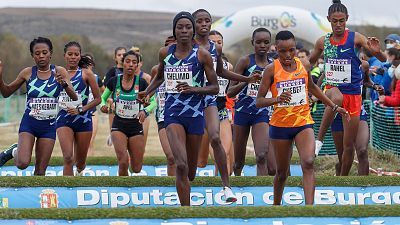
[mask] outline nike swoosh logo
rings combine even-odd
[[[54,83],[50,85],[48,83],[47,86],[49,88],[51,87],[56,84]]]
[[[54,125],[56,123],[54,122],[50,122],[50,126]]]
[[[187,66],[193,64],[191,63],[182,63],[182,66]]]
[[[348,48],[346,49],[340,49],[341,54],[342,53],[347,51],[351,49],[352,48]]]

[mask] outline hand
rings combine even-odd
[[[138,101],[143,104],[147,101],[148,102],[149,97],[147,95],[146,91],[142,91],[138,93],[137,97],[137,101]]]
[[[144,122],[146,118],[147,117],[145,112],[144,112],[142,109],[136,117],[139,121],[139,123],[142,123],[140,124],[144,123]]]
[[[261,75],[260,71],[256,71],[254,72],[249,76],[248,83],[256,83],[260,82],[260,81],[262,78],[262,73]]]
[[[61,74],[57,69],[57,67],[55,71],[56,75],[56,81],[62,85],[63,87],[66,83],[66,82]]]
[[[285,91],[287,92],[282,92],[281,95],[279,95],[276,99],[277,103],[289,103],[291,99],[291,92]]]
[[[71,115],[78,115],[79,113],[78,109],[77,108],[73,108],[69,107],[67,109],[67,113]]]
[[[368,37],[368,39],[367,44],[371,51],[375,53],[379,53],[381,51],[380,44],[380,40],[375,37]]]
[[[385,100],[385,96],[384,95],[380,95],[378,101],[379,104],[384,104]]]
[[[193,87],[192,87],[187,84],[187,82],[181,82],[177,81],[178,84],[176,86],[177,90],[182,93],[193,93]]]
[[[384,95],[384,87],[382,85],[374,84],[373,87],[373,89],[377,91],[379,94],[380,95]]]
[[[350,116],[347,110],[341,107],[337,107],[336,112],[340,113],[343,119],[344,118],[347,120],[345,121],[350,121]]]
[[[102,107],[101,105],[100,111],[107,114],[108,112],[109,114],[108,109],[109,107],[107,105],[103,105]]]

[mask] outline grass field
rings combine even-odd
[[[83,219],[116,218],[159,218],[163,219],[182,218],[263,218],[286,217],[377,217],[400,216],[400,205],[382,206],[370,206],[364,205],[362,206],[293,206],[271,207],[242,207],[240,206],[234,207],[174,207],[168,208],[164,207],[144,208],[134,207],[114,209],[89,209],[85,208],[73,209],[0,209],[0,218],[7,219],[22,219],[26,218],[33,219],[66,219],[70,220]]]

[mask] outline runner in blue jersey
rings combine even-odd
[[[220,125],[220,131],[221,143],[225,152],[227,164],[228,175],[232,174],[233,162],[233,154],[232,133],[228,112],[226,105],[227,100],[226,97],[226,92],[229,82],[229,80],[222,77],[218,75],[219,92],[216,98],[216,104],[217,106]],[[201,149],[199,155],[198,163],[198,167],[205,167],[208,163],[208,158],[211,153],[212,158],[215,159],[213,150],[210,144],[207,133],[203,137]],[[215,30],[210,31],[209,39],[214,42],[216,47],[222,49],[223,45],[223,37],[221,33]],[[223,68],[232,71],[234,67],[227,60],[223,59]],[[217,165],[214,160],[215,167],[215,174],[217,175],[219,170]]]
[[[156,98],[157,106],[155,114],[155,118],[157,123],[159,139],[164,153],[167,159],[167,176],[175,176],[176,166],[172,151],[167,137],[164,120],[165,102],[165,81],[156,89]],[[176,42],[174,36],[169,36],[166,40],[164,46],[166,47]],[[157,74],[158,69],[158,65],[156,65],[151,69],[151,75],[153,79]]]
[[[187,12],[180,12],[174,17],[173,24],[173,33],[176,39],[176,44],[161,48],[159,54],[159,64],[157,76],[155,77],[146,91],[139,94],[141,100],[147,102],[149,98],[153,95],[156,89],[165,81],[166,94],[164,118],[168,139],[175,159],[176,167],[176,186],[181,205],[186,206],[190,205],[190,181],[194,180],[196,174],[198,153],[202,136],[204,132],[204,95],[210,94],[215,96],[218,92],[218,86],[217,77],[213,67],[212,59],[208,51],[193,43],[195,22],[193,16]],[[204,73],[205,72],[209,85],[204,85]]]
[[[223,184],[226,188],[224,188],[226,198],[235,201],[237,200],[229,188],[229,176],[227,168],[226,154],[220,138],[220,128],[217,104],[216,99],[216,95],[207,95],[205,98],[205,108],[204,112],[205,114],[206,128],[208,136],[208,139],[214,152],[215,161],[219,170]],[[210,13],[204,9],[198,9],[192,14],[195,20],[195,40],[198,45],[209,51],[212,57],[214,66],[213,66],[218,75],[224,78],[237,81],[248,82],[253,82],[261,77],[245,76],[231,72],[228,70],[223,68],[223,62],[221,56],[222,50],[221,48],[217,49],[216,44],[209,39],[209,33],[211,28],[212,20]]]
[[[259,84],[249,84],[242,82],[231,82],[228,89],[228,97],[232,97],[239,94],[238,100],[235,104],[234,129],[234,155],[235,159],[234,168],[234,172],[236,176],[240,176],[245,162],[246,148],[251,127],[252,130],[252,138],[254,145],[257,167],[257,175],[262,176],[275,174],[275,162],[273,152],[270,148],[269,133],[269,115],[271,112],[269,108],[257,108],[255,104],[259,86]],[[243,57],[239,60],[235,68],[235,72],[248,76],[255,72],[262,74],[266,66],[271,63],[273,59],[269,58],[267,54],[271,41],[271,32],[265,28],[257,28],[253,33],[251,42],[254,47],[254,53]]]
[[[0,153],[0,166],[2,166],[13,157],[16,166],[20,169],[24,169],[28,167],[30,163],[34,144],[36,158],[34,175],[45,175],[46,169],[52,153],[56,137],[57,98],[59,97],[61,91],[64,89],[68,96],[74,100],[78,98],[70,82],[67,71],[62,67],[50,64],[53,48],[51,41],[43,37],[39,37],[30,42],[30,53],[34,60],[36,65],[22,70],[14,81],[9,84],[4,83],[2,76],[3,65],[0,62],[0,91],[3,97],[9,97],[26,82],[27,94],[26,109],[20,124],[18,142],[18,146]]]
[[[63,166],[63,176],[73,176],[73,166],[76,165],[76,175],[81,175],[86,166],[86,160],[92,134],[92,109],[96,107],[101,102],[100,93],[96,79],[92,71],[88,69],[88,65],[94,64],[90,58],[81,56],[81,47],[79,43],[74,41],[66,44],[64,48],[64,56],[66,63],[66,67],[73,87],[78,96],[78,101],[73,101],[67,96],[65,92],[61,92],[58,101],[60,110],[57,117],[57,134],[60,138],[59,141],[63,156],[64,161]],[[92,92],[93,96],[93,100],[89,101],[89,88]]]
[[[368,50],[379,59],[385,61],[386,57],[380,49],[380,44],[378,39],[374,38],[368,38],[356,32],[349,31],[346,27],[346,23],[349,16],[347,9],[339,0],[333,0],[333,4],[328,8],[328,19],[331,24],[333,32],[319,38],[316,43],[310,57],[310,63],[314,65],[322,53],[324,56],[324,70],[326,75],[327,85],[327,96],[336,104],[346,109],[349,113],[350,117],[349,121],[343,121],[344,131],[344,141],[343,139],[344,149],[342,159],[341,175],[346,176],[349,172],[353,162],[357,133],[359,125],[361,108],[361,88],[362,74],[360,68],[361,62],[358,56],[360,47]],[[331,109],[326,107],[320,128],[326,128],[334,120],[334,114]],[[317,155],[322,146],[322,139],[319,134],[316,143],[315,154]]]

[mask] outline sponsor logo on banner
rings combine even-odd
[[[277,30],[281,28],[288,29],[286,28],[295,27],[296,25],[296,19],[293,15],[288,12],[283,12],[280,17],[271,17],[263,15],[257,16],[252,16],[251,19],[251,26],[254,27],[265,27],[270,28],[273,30]]]
[[[58,195],[55,190],[51,189],[45,189],[41,192],[40,197],[40,202],[41,208],[58,208]]]
[[[129,225],[129,222],[121,221],[113,221],[108,224],[110,225]]]
[[[0,197],[0,208],[8,208],[9,204],[9,199],[7,198],[3,198],[1,195]]]

